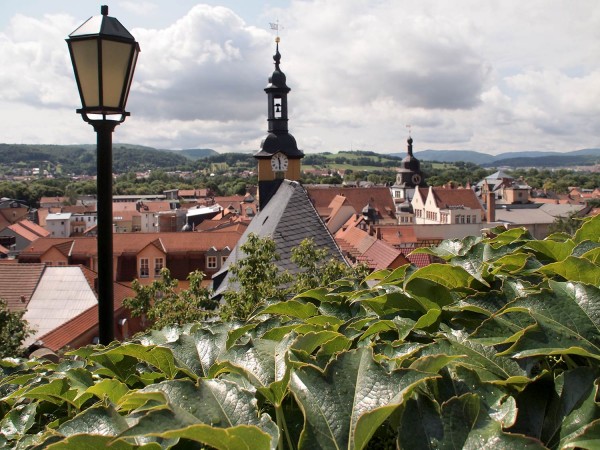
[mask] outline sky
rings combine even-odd
[[[115,130],[114,142],[144,145],[162,149],[211,148],[220,152],[258,150],[267,129],[267,100],[264,89],[272,72],[275,34],[268,23],[279,22],[281,68],[288,78],[289,129],[305,153],[347,150],[368,150],[382,153],[405,152],[410,125],[415,151],[430,149],[473,150],[491,154],[524,150],[569,151],[600,146],[600,3],[596,0],[449,0],[227,0],[198,2],[189,0],[114,0],[109,4],[109,15],[117,18],[134,36],[142,47],[127,107],[132,115]],[[80,105],[65,38],[89,17],[100,13],[100,2],[85,0],[1,0],[0,13],[0,142],[22,144],[82,144],[95,142],[94,130],[74,112]]]

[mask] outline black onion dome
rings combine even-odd
[[[407,155],[402,161],[402,167],[411,171],[417,172],[420,171],[420,161],[413,156],[413,151],[412,147],[413,141],[412,137],[407,138]]]
[[[270,156],[279,151],[283,152],[289,157],[303,157],[304,153],[298,149],[295,138],[290,133],[278,133],[270,132],[261,143],[261,150],[255,156],[259,157],[262,156]]]

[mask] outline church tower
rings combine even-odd
[[[427,186],[424,179],[423,174],[420,169],[420,163],[418,159],[413,156],[413,139],[409,136],[407,143],[407,156],[402,160],[401,165],[397,172],[396,180],[395,184],[391,187],[393,199],[396,201],[402,200],[410,202],[414,194],[416,188]]]
[[[283,179],[299,181],[301,173],[301,160],[304,156],[303,152],[299,150],[295,139],[288,131],[288,112],[287,95],[291,90],[286,83],[286,77],[280,68],[281,55],[278,47],[280,40],[277,36],[276,41],[276,51],[274,57],[275,70],[269,78],[269,82],[265,90],[268,101],[268,134],[262,142],[260,151],[253,156],[258,160],[259,208],[262,210],[280,186]]]

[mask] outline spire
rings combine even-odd
[[[273,58],[275,62],[275,70],[278,71],[280,70],[279,66],[281,58],[281,55],[279,51],[278,45],[280,41],[280,39],[278,35],[275,40],[276,44],[276,52],[274,56],[273,54]]]
[[[408,145],[407,147],[408,155],[412,157],[413,155],[413,150],[412,146],[413,140],[411,136],[409,134],[409,138],[407,140]]]

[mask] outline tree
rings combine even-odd
[[[581,226],[582,220],[578,212],[574,212],[566,217],[558,216],[552,224],[550,224],[549,229],[549,233],[566,233],[569,235],[573,235],[577,230]]]
[[[178,280],[171,278],[170,271],[165,267],[161,271],[162,279],[153,281],[150,285],[141,285],[137,279],[132,282],[132,287],[137,296],[124,299],[124,305],[129,308],[133,317],[145,317],[151,324],[152,328],[159,329],[169,325],[180,325],[204,319],[212,315],[217,303],[211,299],[211,292],[201,285],[204,276],[201,271],[194,271],[187,276],[190,284],[188,289],[178,290]]]
[[[229,289],[223,295],[225,304],[221,307],[220,315],[224,320],[239,319],[246,319],[259,303],[264,300],[273,298],[281,300],[285,299],[288,290],[283,287],[291,281],[289,274],[281,272],[275,262],[280,258],[276,251],[276,245],[274,240],[270,238],[261,238],[253,233],[249,233],[247,241],[240,248],[246,256],[228,269],[232,275],[232,283],[239,285],[235,290]]]
[[[275,241],[269,237],[263,238],[250,234],[247,242],[241,247],[246,257],[230,267],[234,282],[239,284],[238,288],[229,290],[224,293],[225,304],[221,308],[221,319],[228,320],[235,318],[245,320],[258,306],[266,300],[283,300],[304,291],[331,283],[340,279],[348,277],[364,278],[369,270],[363,265],[352,267],[341,261],[332,257],[326,249],[317,247],[312,238],[306,238],[296,247],[292,249],[291,261],[300,269],[298,273],[291,275],[287,272],[282,272],[275,263],[279,258],[276,249]]]
[[[293,248],[291,260],[295,264],[301,269],[301,272],[295,276],[293,285],[291,288],[291,293],[295,294],[321,286],[326,286],[337,280],[348,277],[361,279],[368,274],[368,268],[364,265],[360,265],[352,267],[337,259],[331,257],[325,248],[318,248],[312,238],[305,238],[298,246]]]
[[[23,341],[33,333],[27,321],[22,318],[26,310],[20,311],[9,311],[7,303],[4,299],[0,299],[0,358],[22,356],[23,352],[22,345]]]

